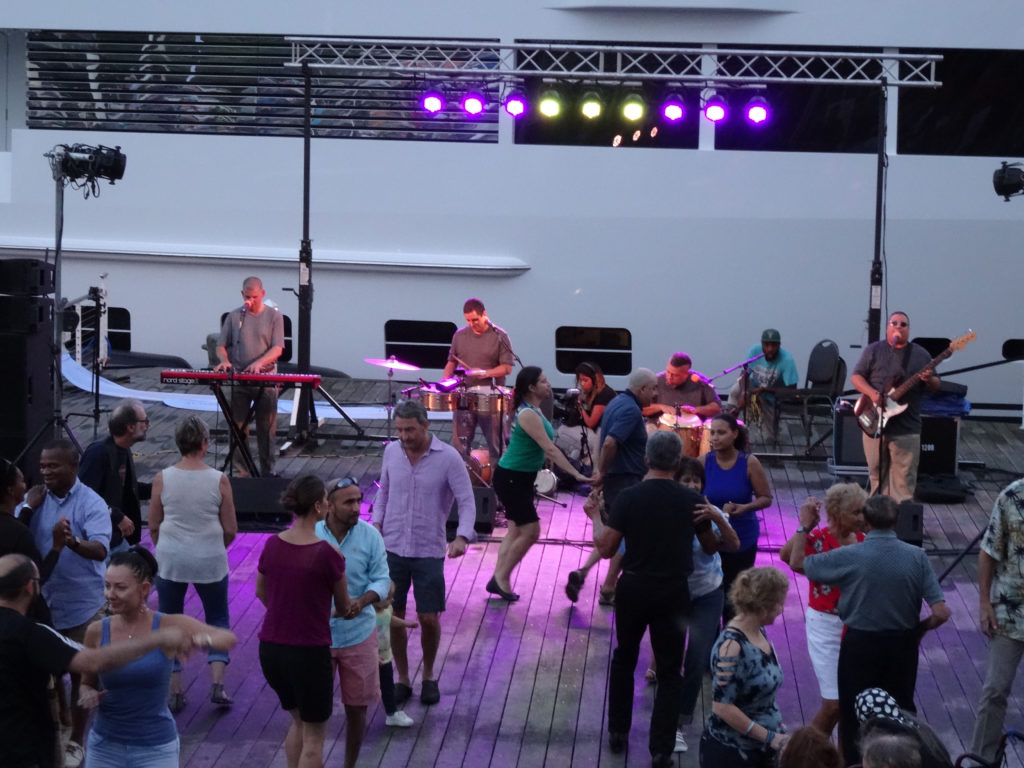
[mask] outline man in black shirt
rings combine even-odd
[[[51,768],[56,765],[55,756],[56,733],[47,698],[47,686],[50,675],[61,675],[66,671],[95,674],[101,671],[124,666],[159,647],[168,656],[188,654],[194,639],[183,634],[179,628],[163,628],[131,641],[110,644],[93,649],[85,649],[50,628],[26,617],[29,607],[40,597],[39,570],[29,557],[19,554],[0,556],[0,681],[0,759],[6,768]]]
[[[689,602],[687,579],[692,570],[693,539],[695,532],[707,553],[716,551],[717,539],[708,521],[694,523],[694,509],[704,500],[696,493],[675,481],[674,474],[682,454],[682,442],[674,432],[660,431],[648,437],[645,458],[649,471],[641,483],[623,490],[614,502],[607,527],[597,545],[603,557],[612,557],[624,537],[627,544],[616,592],[616,647],[611,662],[608,717],[609,744],[613,753],[624,750],[631,724],[635,667],[643,634],[649,629],[658,682],[651,719],[649,746],[655,766],[671,765],[682,682],[681,669]]]

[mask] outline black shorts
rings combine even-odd
[[[298,709],[300,718],[303,722],[318,723],[327,721],[331,717],[333,706],[333,667],[329,646],[291,646],[262,641],[259,645],[259,657],[261,668],[268,683],[278,696],[283,709],[287,711]]]
[[[444,558],[421,558],[405,557],[389,551],[386,553],[391,579],[395,585],[393,606],[401,615],[405,614],[409,589],[413,587],[417,613],[422,614],[435,614],[443,612],[446,606],[446,586],[444,576]]]
[[[499,465],[494,472],[493,481],[493,487],[497,496],[504,506],[507,519],[520,526],[540,521],[534,502],[535,494],[534,484],[537,472],[528,472],[506,469]]]

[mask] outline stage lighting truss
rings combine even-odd
[[[1000,168],[993,173],[993,186],[996,194],[1008,202],[1012,196],[1018,196],[1024,193],[1024,170],[1021,163],[1009,163],[1003,161]]]

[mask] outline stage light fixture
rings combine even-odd
[[[526,111],[526,100],[520,93],[512,93],[507,96],[504,102],[504,108],[507,114],[515,118],[521,117]]]
[[[551,118],[557,117],[561,112],[562,106],[561,101],[562,101],[560,93],[552,88],[542,93],[538,106],[538,110],[544,117]]]
[[[685,105],[681,96],[677,94],[670,94],[665,100],[662,105],[662,116],[668,121],[673,123],[681,121],[685,115]]]
[[[483,112],[486,104],[484,97],[479,93],[471,92],[464,95],[461,105],[463,110],[468,114],[472,116],[477,116]]]
[[[57,164],[57,171],[70,180],[85,179],[89,182],[99,179],[107,179],[112,183],[123,178],[126,165],[126,156],[120,152],[120,147],[93,146],[81,144],[59,145],[49,155]]]
[[[755,125],[760,125],[765,123],[769,120],[770,114],[770,109],[767,100],[760,96],[755,96],[748,101],[745,108],[746,118],[749,122]]]
[[[640,94],[636,93],[629,93],[623,100],[621,108],[622,117],[631,122],[636,122],[642,119],[646,112],[646,102]]]
[[[424,94],[421,101],[421,105],[424,111],[435,115],[441,112],[445,107],[445,100],[440,91],[431,91]]]
[[[589,120],[593,120],[599,118],[603,112],[604,102],[600,95],[595,91],[588,91],[582,95],[580,103],[580,110],[582,115]]]
[[[1011,196],[1016,196],[1024,193],[1024,170],[1021,163],[1009,163],[1003,161],[1000,168],[993,173],[993,186],[996,194],[1003,197],[1005,201],[1009,201]]]
[[[714,123],[722,121],[726,119],[728,115],[728,105],[724,97],[712,91],[706,98],[703,112],[706,119]]]

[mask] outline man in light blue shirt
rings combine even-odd
[[[328,510],[326,519],[317,523],[316,532],[318,537],[337,547],[345,558],[345,571],[351,602],[345,617],[331,619],[332,657],[339,676],[341,695],[347,719],[345,768],[355,767],[365,732],[367,707],[380,699],[378,644],[373,604],[386,597],[390,589],[390,577],[383,537],[373,526],[359,518],[362,493],[355,478],[345,477],[328,483]]]
[[[44,483],[29,490],[20,517],[25,520],[41,554],[45,559],[57,540],[63,539],[63,548],[50,577],[43,588],[43,595],[51,611],[54,626],[61,634],[78,643],[83,643],[86,626],[98,617],[104,603],[104,564],[112,533],[109,507],[97,493],[77,479],[78,453],[74,444],[66,440],[57,440],[44,447],[40,457],[40,468]],[[75,705],[72,710],[71,749],[80,748],[87,720],[87,711]],[[80,676],[72,673],[71,702],[77,702]]]

